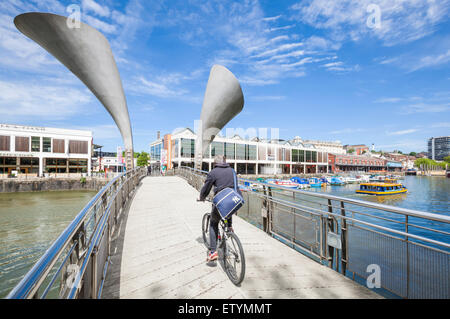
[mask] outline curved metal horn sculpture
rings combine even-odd
[[[84,83],[100,101],[113,118],[121,133],[127,152],[131,154],[131,162],[127,161],[127,168],[133,167],[133,143],[132,132],[127,105],[119,73],[108,41],[100,32],[86,24],[80,23],[78,28],[68,28],[66,17],[53,14],[32,12],[19,15],[13,20],[17,29],[36,42],[62,63]]]
[[[205,93],[201,114],[201,124],[199,128],[196,144],[196,166],[200,169],[203,155],[215,137],[226,124],[238,114],[242,111],[244,104],[244,96],[240,84],[234,75],[225,67],[218,65],[214,65],[211,70]]]

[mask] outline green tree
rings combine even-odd
[[[411,156],[415,156],[418,154],[415,152],[410,152],[409,155]]]
[[[445,169],[445,164],[447,163],[443,162],[439,163],[431,159],[424,158],[420,158],[415,161],[414,164],[416,167],[420,167],[421,165],[425,165],[429,167],[434,166],[439,166],[444,169]]]
[[[350,154],[351,154],[355,152],[355,149],[350,149],[346,152]]]
[[[148,164],[149,158],[149,154],[145,152],[141,152],[138,157],[137,160],[137,166],[147,166]]]
[[[448,163],[450,163],[450,156],[446,156],[445,158],[444,156],[444,161]]]

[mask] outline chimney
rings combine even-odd
[[[157,131],[157,140],[161,139],[160,138],[160,131]]]

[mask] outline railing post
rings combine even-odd
[[[341,270],[342,274],[346,274],[347,265],[348,261],[347,250],[347,235],[348,235],[347,231],[347,227],[346,214],[344,206],[344,202],[341,201],[341,214],[343,217],[341,223],[341,241],[342,245],[341,254]]]
[[[328,241],[326,241],[327,245],[327,254],[328,252],[327,260],[330,262],[329,267],[331,268],[333,267],[334,253],[334,248],[328,245]],[[328,215],[326,221],[327,225],[325,235],[326,238],[328,238],[328,231],[334,232],[334,226],[333,219],[329,216]],[[328,200],[328,211],[329,213],[333,213],[331,200],[329,198]]]
[[[98,260],[97,255],[98,247],[94,247],[91,257],[91,299],[97,299],[97,269],[98,265],[97,264]]]

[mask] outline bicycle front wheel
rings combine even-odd
[[[245,260],[244,251],[241,243],[237,235],[231,232],[226,235],[224,251],[224,267],[227,274],[229,278],[235,285],[239,285],[243,281],[245,274]]]
[[[210,249],[210,227],[210,213],[206,213],[203,217],[202,224],[202,234],[204,243],[207,249]]]

